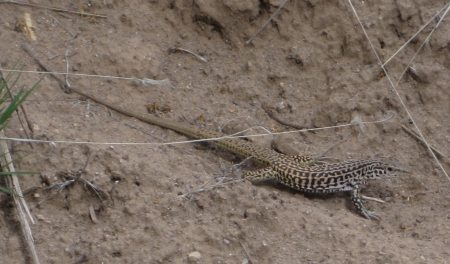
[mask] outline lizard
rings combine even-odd
[[[273,180],[298,191],[306,193],[327,193],[346,192],[350,193],[352,203],[359,214],[368,219],[379,219],[376,213],[366,209],[362,200],[361,189],[370,180],[393,176],[398,171],[403,171],[381,159],[364,159],[330,163],[320,162],[316,163],[313,158],[301,155],[287,155],[258,145],[241,138],[231,138],[217,131],[202,129],[172,120],[166,119],[149,114],[136,113],[101,99],[71,88],[75,92],[120,113],[147,123],[171,130],[193,139],[207,139],[219,148],[244,158],[249,157],[266,167],[245,172],[243,177],[253,183],[258,183],[262,181]]]

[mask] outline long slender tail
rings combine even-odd
[[[200,139],[220,137],[225,136],[218,132],[209,130],[199,129],[195,127],[186,125],[180,122],[161,118],[148,114],[142,114],[131,111],[110,103],[99,98],[91,96],[77,89],[69,88],[74,92],[90,99],[93,101],[106,106],[124,115],[135,118],[141,121],[175,131],[188,137],[194,139]],[[243,157],[252,157],[258,161],[265,164],[269,164],[278,158],[280,154],[268,148],[264,148],[241,139],[231,138],[226,138],[214,142],[214,144],[225,150],[226,150]]]
[[[144,115],[139,113],[128,110],[117,105],[114,105],[102,99],[92,96],[81,91],[77,89],[71,88],[71,90],[75,92],[92,100],[93,101],[106,106],[124,115],[135,118],[146,123],[155,125],[172,130],[179,133],[194,139],[198,139],[206,137],[211,137],[221,136],[220,133],[215,132],[211,132],[212,135],[205,135],[209,134],[209,130],[207,133],[203,133],[198,129],[194,127],[188,126],[176,121],[163,119],[149,114]]]

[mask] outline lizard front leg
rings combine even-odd
[[[381,219],[377,216],[377,214],[365,208],[362,199],[360,192],[360,188],[359,185],[355,184],[356,185],[352,185],[351,196],[351,200],[356,209],[358,213],[368,219],[373,220],[377,220]]]

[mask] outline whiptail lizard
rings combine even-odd
[[[213,141],[216,146],[242,157],[250,157],[259,163],[267,166],[264,168],[244,173],[245,178],[254,183],[267,180],[274,180],[298,191],[309,193],[323,193],[350,192],[351,196],[351,200],[359,214],[369,219],[378,219],[377,215],[373,212],[366,209],[363,204],[360,192],[360,187],[366,184],[368,180],[380,178],[394,175],[396,171],[401,170],[379,159],[355,160],[351,160],[335,163],[315,164],[311,158],[299,155],[291,156],[279,153],[269,148],[265,148],[247,141],[241,138],[226,138]],[[222,133],[201,129],[178,122],[161,118],[148,114],[143,114],[135,113],[97,98],[76,90],[76,92],[125,115],[136,118],[144,122],[169,129],[194,139],[220,138],[225,136]]]

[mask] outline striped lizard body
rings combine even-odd
[[[398,169],[381,160],[374,159],[360,160],[351,160],[342,162],[325,164],[315,163],[312,158],[304,156],[290,156],[279,153],[269,148],[264,148],[240,138],[225,138],[227,137],[212,142],[218,147],[243,157],[250,157],[259,163],[267,166],[264,168],[244,173],[244,177],[250,181],[255,183],[265,180],[274,180],[289,187],[302,192],[315,193],[350,192],[352,201],[358,213],[369,219],[377,219],[376,214],[366,209],[363,204],[360,192],[360,187],[366,184],[368,180],[380,178],[393,175]],[[144,122],[169,129],[194,139],[219,138],[225,136],[218,132],[201,129],[178,122],[161,118],[151,115],[144,115],[130,111],[121,107],[109,103],[101,99],[76,91],[78,93],[119,112],[125,115],[136,118]]]

